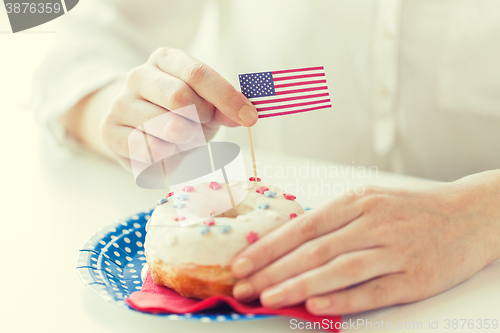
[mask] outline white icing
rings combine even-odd
[[[247,193],[246,187],[248,187],[248,195],[239,205],[213,218],[215,225],[209,227],[209,232],[205,234],[200,233],[201,228],[206,227],[203,223],[181,227],[178,221],[174,221],[178,214],[173,206],[175,200],[170,200],[166,203],[157,207],[149,220],[145,246],[149,263],[153,263],[160,260],[168,264],[176,265],[190,263],[201,265],[213,265],[228,266],[236,254],[249,245],[246,236],[249,231],[256,232],[260,238],[290,220],[290,213],[302,214],[303,210],[296,201],[286,200],[280,191],[273,189],[277,194],[274,199],[255,192],[255,188],[265,185],[260,182],[230,182],[231,192],[236,198]],[[192,214],[205,214],[213,211],[220,211],[220,199],[226,196],[225,186],[218,190],[214,190],[208,187],[208,182],[196,186],[194,191],[189,192],[189,198],[185,200],[186,206],[181,211],[187,215]],[[270,207],[264,210],[256,207],[262,202],[268,202]],[[229,225],[232,229],[226,233],[222,232],[222,225]]]

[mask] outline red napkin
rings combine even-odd
[[[280,309],[272,309],[261,306],[260,302],[256,301],[249,303],[241,303],[232,297],[220,295],[210,297],[203,300],[198,300],[184,297],[173,290],[165,287],[156,285],[148,272],[147,276],[144,282],[141,290],[131,294],[126,301],[129,306],[138,311],[152,313],[172,313],[181,314],[198,312],[216,307],[219,305],[227,304],[238,313],[246,314],[279,315],[293,317],[312,322],[317,322],[321,328],[330,327],[326,331],[339,332],[334,326],[340,327],[341,323],[341,316],[329,316],[319,317],[308,313],[303,304]],[[338,322],[340,324],[334,325]]]

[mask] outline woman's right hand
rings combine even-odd
[[[125,88],[114,100],[108,113],[101,122],[100,131],[101,137],[106,146],[113,152],[123,166],[130,167],[129,136],[134,130],[149,120],[158,116],[168,114],[162,121],[162,126],[153,131],[148,130],[148,141],[152,151],[173,151],[176,145],[190,142],[196,134],[194,122],[175,113],[176,109],[195,104],[206,140],[210,140],[215,134],[220,125],[233,127],[240,125],[249,127],[257,122],[257,112],[248,99],[212,68],[177,49],[163,47],[156,50],[145,64],[132,69],[128,74]],[[149,157],[145,151],[142,159],[146,162]],[[132,158],[137,159],[135,151]]]

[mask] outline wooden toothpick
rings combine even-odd
[[[252,138],[251,131],[250,127],[248,127],[248,132],[250,147],[252,161],[253,171],[255,179],[257,179],[257,173],[256,166],[255,155],[253,146],[253,142]]]

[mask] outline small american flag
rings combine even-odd
[[[239,79],[241,91],[252,103],[256,108],[259,113],[259,118],[264,118],[304,112],[328,108],[332,108],[324,69],[321,65],[320,67],[313,67],[266,72],[243,74],[239,74]]]

